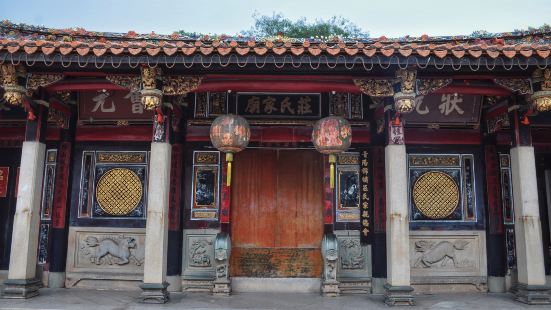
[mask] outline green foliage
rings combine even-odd
[[[291,38],[333,37],[335,36],[348,38],[355,37],[368,37],[368,33],[362,31],[360,27],[346,18],[334,16],[326,20],[322,19],[318,19],[314,22],[309,22],[303,17],[295,21],[291,20],[280,13],[273,13],[272,16],[265,15],[259,16],[257,14],[253,15],[255,21],[254,25],[250,30],[242,31],[241,35],[260,38],[263,37],[273,37],[281,35]]]

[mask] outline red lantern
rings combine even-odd
[[[233,154],[245,149],[249,142],[250,136],[250,128],[248,122],[243,117],[229,114],[230,115],[223,115],[216,118],[213,122],[210,129],[210,138],[214,147],[223,152],[226,153],[226,160],[228,164],[226,183],[229,187],[231,183],[231,163],[233,160]]]
[[[351,127],[348,121],[341,117],[335,116],[331,116],[319,120],[314,126],[312,134],[312,141],[317,151],[321,153],[329,155],[330,169],[330,187],[334,189],[334,165],[336,161],[336,154],[344,152],[350,147],[352,138],[352,132]]]

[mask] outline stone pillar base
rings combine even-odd
[[[384,287],[385,287],[385,297],[384,301],[386,305],[393,306],[414,306],[414,299],[412,293],[414,289],[410,286],[393,286],[387,283]]]
[[[515,300],[527,304],[532,305],[547,304],[551,304],[551,294],[550,296],[551,287],[546,285],[529,285],[518,283],[517,288],[516,296]]]
[[[39,295],[39,290],[42,286],[41,280],[37,279],[9,279],[4,282],[5,286],[3,293],[2,298],[15,299],[25,299],[34,297]]]
[[[157,283],[144,283],[139,287],[143,290],[139,298],[139,302],[143,303],[158,304],[163,304],[169,301],[170,297],[168,290],[167,292],[168,283],[164,282],[159,284]]]
[[[212,294],[218,296],[227,296],[231,295],[231,280],[227,279],[222,279],[218,280],[218,279],[214,281],[214,286],[212,290]]]
[[[322,296],[327,297],[335,297],[340,295],[339,282],[337,281],[324,281],[321,286],[321,290]]]

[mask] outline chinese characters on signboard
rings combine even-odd
[[[436,95],[418,96],[416,99],[416,108],[412,113],[402,115],[407,124],[425,124],[432,123],[455,124],[479,124],[482,102],[482,97],[474,95],[454,94],[434,94]]]
[[[283,94],[261,93],[237,93],[237,114],[252,117],[263,117],[267,118],[272,117],[303,118],[317,118],[321,116],[321,94]]]
[[[119,91],[100,91],[96,92],[81,92],[79,98],[79,118],[82,120],[129,120],[133,119],[140,120],[151,120],[153,116],[153,111],[145,110],[141,102],[141,96],[139,92]]]

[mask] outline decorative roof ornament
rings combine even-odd
[[[535,109],[540,112],[545,112],[551,110],[551,69],[547,69],[543,70],[539,69],[534,71],[532,79],[534,83],[539,90],[533,93],[530,98]]]
[[[26,82],[26,72],[24,66],[16,66],[12,64],[2,64],[0,68],[2,79],[2,87],[4,88],[4,92],[3,99],[9,104],[13,105],[18,106],[22,105],[27,92],[24,86]]]
[[[323,154],[329,154],[330,172],[330,187],[334,189],[334,166],[336,162],[336,154],[344,152],[350,147],[352,139],[352,130],[348,121],[340,116],[330,116],[319,120],[314,125],[312,133],[312,141],[317,151]]]
[[[411,113],[415,109],[416,87],[416,80],[417,72],[414,70],[410,70],[400,69],[396,71],[396,75],[398,82],[399,91],[395,93],[393,97],[394,101],[394,108],[398,114],[402,114]],[[397,114],[397,119],[399,116]]]
[[[160,82],[160,78],[162,73],[160,68],[143,66],[141,69],[141,76],[142,88],[141,93],[142,97],[141,100],[142,104],[146,110],[153,110],[161,106],[162,97],[163,93],[159,86]]]
[[[250,127],[246,119],[238,115],[229,114],[219,116],[213,121],[210,130],[210,140],[214,147],[220,151],[226,153],[227,169],[227,173],[226,182],[227,186],[231,186],[231,170],[233,158],[233,154],[241,151],[247,147],[250,139]]]

